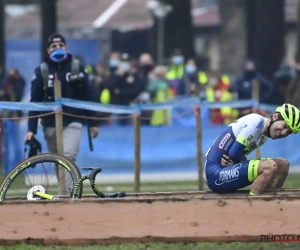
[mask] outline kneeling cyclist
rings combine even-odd
[[[247,155],[262,145],[267,141],[268,137],[274,140],[284,138],[293,133],[296,134],[300,131],[300,111],[294,106],[290,104],[284,104],[277,108],[275,113],[268,118],[266,118],[254,113],[244,116],[228,126],[222,134],[217,138],[209,149],[206,154],[206,162],[205,167],[207,183],[208,187],[213,191],[221,193],[224,192],[232,192],[252,184],[250,192],[250,195],[257,195],[262,194],[268,189],[281,189],[289,172],[289,163],[286,159],[280,158],[264,158],[253,160],[247,160]]]

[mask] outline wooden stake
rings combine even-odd
[[[139,191],[140,193],[140,166],[141,164],[140,159],[141,141],[141,132],[140,119],[138,115],[136,115],[133,117],[134,127],[134,158],[135,156],[134,163],[134,192],[138,193]]]
[[[201,115],[201,111],[200,107],[197,107],[195,110],[196,128],[196,133],[197,147],[197,151],[198,169],[198,187],[200,191],[203,190],[203,162],[202,143],[202,124]]]
[[[62,114],[56,111],[55,116],[55,121],[56,139],[56,143],[57,153],[62,155],[64,154],[63,141],[63,129]],[[56,166],[58,169],[58,177],[59,185],[60,195],[65,195],[67,194],[66,189],[66,174],[65,169],[61,166],[60,165]],[[57,74],[55,74],[54,87],[54,92],[55,102],[59,102],[60,101],[62,97],[61,92],[61,81],[57,78]]]
[[[252,98],[258,101],[259,101],[259,84],[257,80],[254,80],[253,83],[252,94]],[[260,147],[259,149],[258,147],[255,151],[255,157],[256,159],[260,159],[261,157]]]
[[[201,109],[200,107],[196,107],[194,110],[196,122],[196,133],[197,149],[197,153],[198,173],[198,188],[200,191],[203,190],[203,158],[202,135],[202,126]],[[200,98],[199,96],[200,94],[200,86],[196,86],[194,91],[193,92],[195,97]]]

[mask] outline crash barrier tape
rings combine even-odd
[[[179,97],[171,101],[162,103],[140,104],[135,104],[128,106],[117,105],[96,103],[96,102],[76,100],[72,99],[64,98],[59,99],[55,102],[30,102],[26,103],[22,102],[0,102],[0,109],[14,110],[31,111],[57,111],[62,109],[62,105],[75,108],[109,113],[120,114],[139,115],[142,110],[152,110],[171,109],[177,107],[203,107],[215,109],[216,108],[221,108],[225,107],[238,108],[252,107],[259,108],[271,113],[274,112],[277,107],[276,105],[263,104],[256,100],[252,99],[248,100],[244,100],[225,102],[212,102],[202,101],[198,98],[194,97]]]

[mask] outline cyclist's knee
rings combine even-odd
[[[268,176],[272,176],[276,173],[277,169],[277,165],[275,161],[273,160],[263,160],[265,161],[260,161],[258,167],[258,175],[262,175],[261,174]]]
[[[289,163],[286,159],[279,157],[277,158],[275,158],[271,160],[275,161],[277,166],[277,170],[283,173],[288,173],[289,171]]]

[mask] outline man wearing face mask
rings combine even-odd
[[[200,84],[198,78],[198,67],[197,69],[196,63],[193,59],[189,59],[186,63],[184,73],[182,77],[179,82],[177,89],[177,95],[192,95],[196,94],[196,90],[198,89]]]
[[[109,74],[114,73],[115,73],[115,72],[118,68],[120,61],[120,54],[116,52],[112,52],[114,53],[111,53],[110,58],[108,63],[109,65]]]
[[[64,37],[59,34],[52,34],[48,40],[48,47],[47,51],[48,55],[40,66],[35,69],[31,85],[31,102],[51,102],[55,101],[54,94],[54,81],[56,74],[61,83],[61,92],[63,98],[78,99],[88,101],[93,101],[93,92],[90,84],[88,75],[83,64],[79,62],[78,75],[72,75],[72,64],[73,60],[72,55],[67,52],[66,42]],[[79,149],[82,136],[83,120],[77,116],[96,117],[96,112],[92,111],[76,109],[71,107],[63,106],[62,111],[75,116],[63,116],[63,139],[64,155],[75,162]],[[55,118],[54,114],[42,117],[42,123],[44,135],[49,152],[57,152],[56,145]],[[26,136],[26,141],[31,141],[37,132],[38,117],[28,119],[28,132]],[[98,125],[96,120],[88,119],[89,131],[94,138],[98,136]],[[73,186],[70,178],[66,177],[67,192],[70,192],[70,188]],[[37,116],[42,114],[42,112],[30,111],[28,116]],[[46,65],[48,72],[48,81],[45,81],[45,76],[44,71]]]
[[[240,77],[229,87],[229,91],[236,92],[238,96],[238,100],[252,99],[253,84],[256,80],[259,85],[259,101],[262,103],[269,103],[270,99],[273,95],[274,91],[274,86],[272,82],[271,82],[258,72],[253,61],[251,60],[247,60],[244,65],[243,69],[243,73],[241,77]],[[253,112],[252,107],[247,107],[239,109],[239,117],[246,115]]]
[[[120,63],[115,73],[111,74],[107,80],[107,86],[109,90],[111,98],[111,104],[122,105],[126,106],[131,104],[138,96],[142,91],[143,89],[143,80],[137,71],[133,71],[130,63],[128,54],[124,53],[121,58]],[[120,125],[128,125],[131,119],[125,119],[124,117],[129,116],[126,114],[121,114],[119,122]]]
[[[169,67],[169,70],[167,74],[167,78],[168,80],[174,95],[176,95],[176,91],[178,87],[179,82],[182,77],[184,73],[185,66],[184,61],[185,60],[183,55],[182,54],[180,49],[176,49],[174,52],[174,53],[171,58],[171,63]]]

